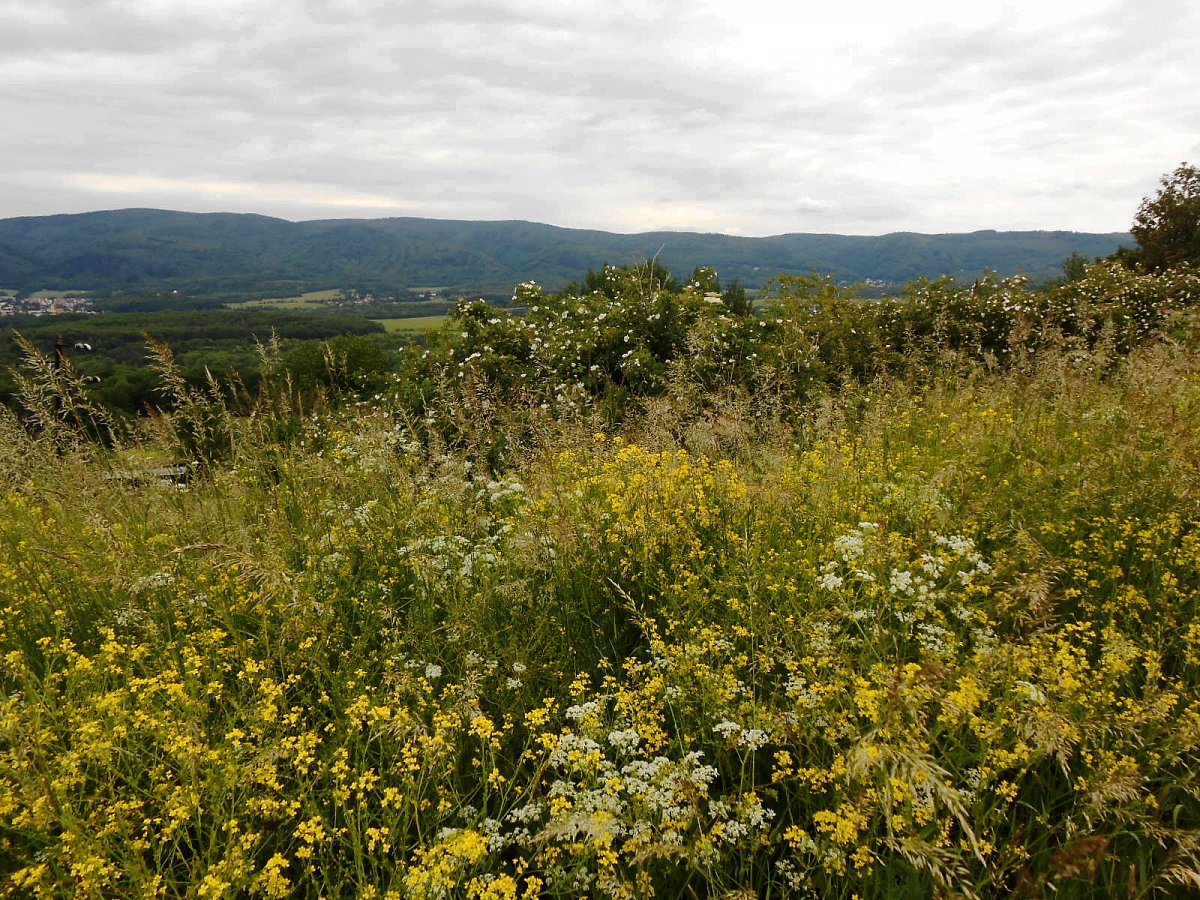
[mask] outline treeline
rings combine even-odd
[[[148,338],[169,347],[184,376],[196,384],[205,381],[209,372],[225,382],[234,376],[249,389],[257,389],[260,372],[260,348],[278,339],[286,355],[294,355],[297,380],[313,386],[321,381],[321,368],[309,361],[310,351],[300,349],[304,343],[354,339],[357,354],[379,371],[391,366],[399,339],[388,335],[380,324],[356,315],[314,315],[301,312],[212,309],[199,311],[168,311],[46,317],[18,316],[6,320],[6,336],[0,344],[0,402],[14,404],[17,387],[13,372],[28,361],[16,338],[19,333],[39,352],[52,357],[59,341],[65,346],[70,367],[89,381],[88,394],[98,404],[117,413],[134,414],[164,402],[158,375],[149,363]]]
[[[988,267],[1004,274],[1029,273],[1036,279],[1052,277],[1061,259],[1075,251],[1089,258],[1108,255],[1130,240],[1127,234],[1091,234],[1057,231],[929,235],[900,233],[875,237],[819,234],[790,234],[756,238],[682,232],[623,234],[564,228],[528,222],[473,222],[406,218],[293,222],[252,215],[202,214],[139,209],[0,220],[0,287],[25,290],[52,288],[120,293],[158,291],[226,299],[295,295],[306,291],[345,287],[419,290],[431,286],[454,293],[502,296],[516,282],[529,278],[555,290],[605,261],[628,265],[654,257],[679,273],[706,264],[754,289],[776,274],[830,273],[841,283],[875,280],[899,285],[921,275],[948,274],[965,278]]]

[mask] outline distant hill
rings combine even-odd
[[[686,276],[697,265],[715,266],[724,282],[736,280],[755,288],[777,274],[823,273],[843,282],[874,280],[900,284],[922,275],[971,277],[988,267],[1004,274],[1028,273],[1036,278],[1056,277],[1062,260],[1075,251],[1088,258],[1106,255],[1131,241],[1128,234],[981,231],[968,234],[897,233],[874,237],[821,234],[789,234],[760,238],[679,232],[620,234],[517,221],[489,222],[402,218],[292,222],[253,214],[202,214],[146,209],[130,209],[79,214],[0,219],[0,287],[19,290],[82,289],[104,292],[176,289],[195,296],[282,292],[333,287],[388,288],[436,287],[456,291],[507,291],[518,282],[532,280],[555,289],[606,263],[625,264],[656,257],[677,275]]]

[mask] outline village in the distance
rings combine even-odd
[[[49,316],[71,313],[91,313],[93,302],[91,298],[75,294],[65,295],[42,293],[25,296],[0,293],[0,317],[20,315]]]

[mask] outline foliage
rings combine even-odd
[[[460,303],[442,333],[429,336],[423,345],[404,348],[400,381],[414,417],[453,443],[465,438],[464,423],[475,429],[479,417],[457,415],[467,404],[482,403],[489,409],[543,410],[558,418],[595,414],[612,422],[620,421],[632,403],[667,392],[669,383],[683,381],[702,389],[752,380],[760,322],[732,312],[721,294],[706,289],[715,285],[715,272],[705,281],[675,282],[662,267],[653,262],[631,267],[607,267],[584,282],[593,286],[591,292],[547,295],[537,283],[518,284],[511,304],[526,311],[519,317],[477,301]],[[496,435],[484,438],[495,446]]]
[[[1144,340],[1115,362],[1106,343],[1042,346],[1018,366],[961,365],[937,378],[839,379],[837,391],[813,398],[803,422],[720,457],[682,448],[648,408],[618,432],[564,422],[494,476],[457,453],[423,445],[401,406],[378,400],[305,415],[285,443],[270,424],[288,412],[268,396],[244,417],[221,410],[222,393],[196,395],[163,364],[167,387],[180,392],[172,430],[129,436],[115,454],[31,433],[0,409],[0,896],[743,897],[1138,897],[1191,890],[1199,883],[1200,577],[1200,384],[1193,315],[1184,309],[1168,323],[1190,342]],[[172,453],[180,423],[192,416],[233,450],[182,485],[110,477],[115,467]],[[980,334],[980,319],[947,320],[1023,294],[998,280],[975,292],[930,284],[914,291],[934,337]],[[529,330],[467,307],[454,327],[510,341],[489,365],[521,367],[520,351],[542,352]],[[852,303],[831,285],[781,285],[779,314]],[[683,285],[663,319],[707,329],[725,314]],[[662,303],[665,295],[630,271],[612,271],[618,303]],[[1132,290],[1120,274],[1100,269],[1088,290]],[[730,420],[699,398],[695,416],[720,432]],[[641,348],[674,333],[656,320],[636,333]],[[597,299],[573,298],[594,315],[626,316]],[[590,333],[561,337],[597,353],[607,345]],[[554,303],[544,321],[578,324]],[[780,342],[800,339],[788,324],[770,327]]]
[[[1185,163],[1168,175],[1163,176],[1158,193],[1153,197],[1145,198],[1137,211],[1131,231],[1139,247],[1127,257],[1144,270],[1155,271],[1189,264],[1200,264],[1200,169]]]
[[[282,369],[298,391],[311,392],[319,387],[338,392],[374,392],[383,388],[390,380],[388,376],[394,364],[386,347],[368,336],[345,334],[323,341],[306,341],[282,357]]]
[[[174,460],[183,462],[192,468],[226,461],[232,456],[235,437],[232,411],[226,402],[222,387],[212,373],[206,371],[206,382],[201,388],[190,384],[177,365],[169,347],[151,340],[149,349],[153,367],[159,377],[159,393],[168,412],[155,411],[153,418],[160,435],[160,442]]]
[[[939,273],[965,277],[986,267],[1008,274],[1030,272],[1039,278],[1054,278],[1059,261],[1075,250],[1091,258],[1110,254],[1129,239],[1127,235],[1060,232],[981,232],[953,235],[894,234],[877,237],[793,234],[762,238],[668,232],[629,235],[561,228],[526,222],[465,222],[407,218],[295,222],[251,215],[195,214],[157,210],[123,210],[70,215],[0,220],[0,285],[16,289],[55,287],[112,292],[158,294],[145,300],[173,306],[203,297],[226,299],[281,296],[334,287],[393,292],[429,284],[472,295],[508,292],[518,281],[531,279],[558,289],[606,259],[624,265],[651,258],[679,273],[713,265],[727,278],[756,289],[776,273],[830,272],[843,282],[870,279],[896,283]]]
[[[23,413],[25,427],[59,452],[70,450],[81,451],[94,443],[114,443],[119,430],[108,411],[91,399],[87,379],[72,366],[68,357],[57,347],[53,357],[41,351],[25,336],[17,334],[13,340],[25,355],[24,369],[14,375],[16,393]]]
[[[1077,280],[1086,274],[1088,262],[1084,256],[1077,251],[1073,251],[1071,255],[1064,259],[1061,266],[1064,278],[1068,282]]]
[[[385,336],[383,326],[360,317],[343,315],[314,316],[288,312],[209,310],[197,311],[118,313],[46,317],[20,316],[5,320],[33,346],[47,350],[61,336],[69,347],[81,341],[94,348],[86,352],[71,351],[72,363],[82,375],[99,379],[86,390],[93,403],[117,414],[136,414],[163,403],[156,391],[157,378],[147,360],[146,336],[171,348],[174,359],[187,379],[195,386],[207,382],[206,370],[223,380],[235,373],[252,388],[256,386],[259,366],[256,344],[276,335],[290,346],[304,340],[325,340],[345,334]],[[0,402],[11,402],[17,388],[7,373],[20,364],[26,355],[15,340],[0,341]],[[384,339],[389,350],[396,343]]]
[[[1162,330],[1177,315],[1200,302],[1200,277],[1187,270],[1140,274],[1111,261],[1087,266],[1076,279],[1033,290],[1025,279],[988,273],[965,285],[948,278],[914,281],[901,296],[868,301],[824,276],[779,276],[768,288],[757,316],[722,292],[714,269],[697,269],[687,284],[673,283],[661,267],[608,267],[585,280],[589,293],[577,288],[555,295],[530,282],[517,287],[512,303],[527,310],[519,317],[479,302],[461,302],[444,331],[402,351],[402,386],[412,417],[450,444],[475,443],[487,457],[522,452],[520,433],[499,433],[515,422],[498,411],[542,411],[561,419],[588,415],[612,426],[646,407],[652,397],[678,398],[678,407],[704,406],[721,391],[741,392],[757,404],[801,408],[844,383],[877,377],[929,377],[955,362],[1015,367],[1043,349],[1073,350],[1095,361],[1118,358]]]

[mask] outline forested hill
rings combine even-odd
[[[203,214],[143,209],[0,219],[0,288],[117,291],[176,289],[195,295],[328,287],[444,288],[471,291],[508,290],[517,282],[534,280],[554,289],[605,263],[623,264],[656,257],[675,273],[686,274],[698,265],[714,266],[726,283],[735,280],[754,288],[776,274],[820,272],[841,281],[905,282],[921,275],[973,276],[988,267],[1003,274],[1028,273],[1037,278],[1055,277],[1062,261],[1076,251],[1086,257],[1105,256],[1130,239],[1126,234],[982,231],[966,234],[897,233],[874,237],[821,234],[790,234],[759,238],[680,232],[625,234],[571,229],[520,221],[486,222],[403,218],[293,222],[252,214]]]

